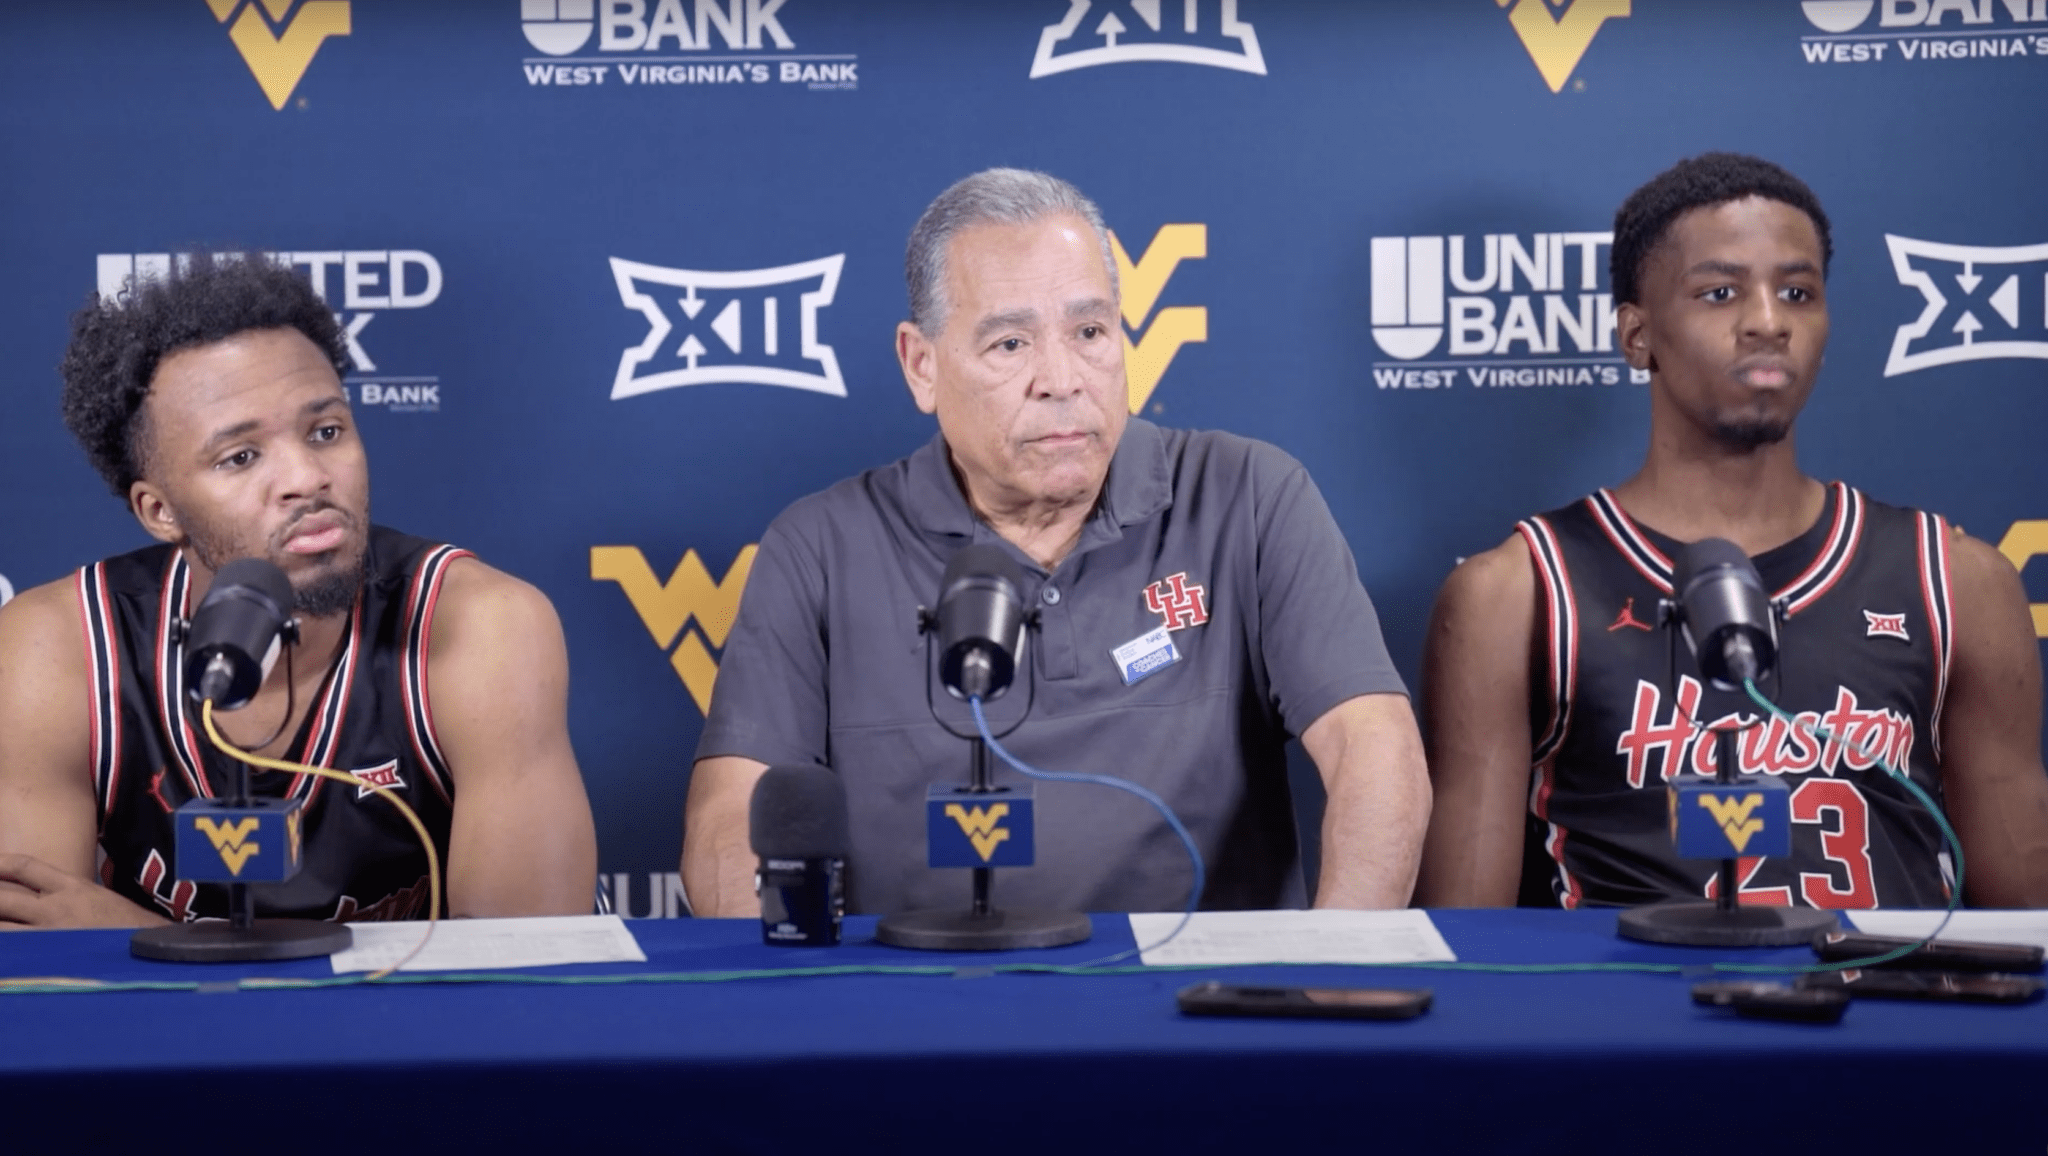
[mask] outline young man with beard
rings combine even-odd
[[[198,258],[180,272],[80,310],[62,367],[66,424],[156,546],[98,562],[0,608],[0,926],[133,926],[226,915],[226,888],[177,879],[170,815],[184,801],[225,791],[231,762],[208,742],[182,687],[182,628],[222,566],[252,556],[275,562],[293,583],[300,637],[246,708],[216,718],[227,740],[263,755],[349,771],[398,792],[424,819],[446,864],[446,916],[501,916],[588,912],[596,870],[594,827],[566,730],[567,656],[558,620],[543,594],[460,551],[370,524],[368,466],[339,375],[347,364],[334,316],[300,277],[270,261]],[[311,776],[255,772],[253,793],[305,799],[303,869],[291,882],[254,887],[258,915],[347,920],[425,916],[427,859],[409,823],[377,794]]]
[[[1682,162],[1632,194],[1617,215],[1611,259],[1619,344],[1630,365],[1651,372],[1651,437],[1645,465],[1622,485],[1521,523],[1506,543],[1459,565],[1438,597],[1425,654],[1425,725],[1436,798],[1417,894],[1424,905],[1619,905],[1715,894],[1714,864],[1675,858],[1663,782],[1675,773],[1712,771],[1716,744],[1701,727],[1755,724],[1740,735],[1740,772],[1779,775],[1792,789],[1792,854],[1742,863],[1740,902],[1842,908],[1944,906],[1953,868],[1935,821],[1853,742],[1817,741],[1766,717],[1745,695],[1712,690],[1681,645],[1674,693],[1656,607],[1672,594],[1672,562],[1686,542],[1721,537],[1749,554],[1784,618],[1779,671],[1764,689],[1783,708],[1855,742],[1873,742],[1947,811],[1965,852],[1965,900],[1976,906],[2048,906],[2048,785],[2040,755],[2042,676],[2019,577],[1994,549],[1953,529],[1938,515],[1883,505],[1840,482],[1825,484],[1799,471],[1792,429],[1820,368],[1829,325],[1824,283],[1831,252],[1828,220],[1808,187],[1775,165],[1751,157],[1713,153]]]

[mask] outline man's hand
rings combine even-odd
[[[64,871],[26,854],[0,854],[0,929],[29,928],[145,927],[169,922],[92,881]]]

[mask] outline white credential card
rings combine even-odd
[[[1226,965],[1264,963],[1384,964],[1455,961],[1456,956],[1424,910],[1407,909],[1386,911],[1294,910],[1195,913],[1184,930],[1164,947],[1143,951],[1140,958],[1147,965]],[[1181,913],[1134,913],[1128,916],[1137,943],[1148,946],[1165,938],[1181,920]]]
[[[1940,939],[2048,947],[2048,910],[1958,910],[1941,932]],[[1841,912],[1854,923],[1856,929],[1867,934],[1919,938],[1930,934],[1942,920],[1944,912],[1920,910],[1864,910]]]
[[[399,969],[406,972],[488,970],[605,962],[646,962],[645,954],[618,914],[520,918],[447,920],[437,923],[424,951]],[[330,956],[334,974],[375,970],[390,966],[412,951],[426,930],[422,922],[348,924],[355,940],[350,948]]]

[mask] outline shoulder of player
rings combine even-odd
[[[1948,539],[1949,576],[1953,602],[1958,608],[1958,622],[1967,626],[1967,619],[1997,618],[1996,608],[2003,607],[2008,615],[2024,618],[2027,599],[2019,572],[2001,552],[1988,543],[1953,528]],[[1991,615],[1971,614],[1979,606],[1994,608]]]
[[[465,555],[449,564],[434,610],[431,659],[436,666],[462,662],[482,647],[541,647],[552,641],[555,650],[562,649],[560,620],[549,598],[534,585]]]
[[[63,746],[76,736],[78,758],[83,760],[88,723],[89,688],[85,633],[75,578],[69,577],[26,590],[0,607],[0,729],[15,729],[17,739],[31,731]],[[0,746],[6,746],[6,736],[0,736]]]
[[[1492,548],[1466,558],[1452,569],[1438,595],[1435,617],[1441,622],[1476,618],[1503,625],[1515,620],[1532,621],[1535,592],[1535,570],[1527,545],[1518,533]]]
[[[58,669],[83,671],[85,664],[82,612],[75,575],[24,590],[0,608],[0,670],[19,661],[47,674],[54,663]]]

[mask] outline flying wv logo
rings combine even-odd
[[[260,827],[260,818],[251,815],[238,821],[221,820],[217,822],[210,817],[200,817],[194,820],[196,827],[204,833],[231,873],[238,877],[248,859],[260,852],[260,845],[249,839]]]
[[[1161,62],[1200,65],[1264,75],[1267,71],[1253,26],[1237,18],[1238,0],[1222,0],[1214,7],[1206,0],[1128,0],[1122,4],[1104,3],[1101,18],[1090,20],[1094,0],[1071,0],[1062,21],[1044,27],[1028,76],[1032,79],[1094,66],[1135,62]]]
[[[1207,225],[1182,223],[1162,225],[1135,264],[1114,231],[1109,234],[1118,274],[1122,316],[1125,327],[1124,343],[1129,410],[1139,414],[1183,345],[1207,340],[1207,308],[1200,306],[1168,306],[1151,315],[1166,285],[1182,261],[1206,258]]]
[[[348,0],[305,0],[289,20],[285,19],[295,0],[206,0],[218,22],[225,23],[240,10],[229,29],[230,38],[275,110],[282,110],[327,37],[351,35],[351,6]],[[271,25],[278,25],[280,32],[272,32]]]
[[[1744,850],[1752,837],[1762,831],[1765,825],[1765,819],[1751,815],[1763,802],[1763,794],[1753,793],[1739,797],[1718,798],[1712,795],[1698,795],[1700,805],[1705,808],[1726,836],[1730,844],[1738,853]]]
[[[707,271],[665,267],[612,258],[610,263],[622,303],[646,316],[650,328],[645,340],[621,354],[610,397],[613,401],[670,388],[713,383],[759,384],[807,390],[844,398],[846,390],[834,349],[818,339],[819,312],[833,302],[845,255],[837,254],[810,261],[770,268],[735,271]]]
[[[1509,15],[1510,22],[1552,92],[1560,92],[1604,23],[1611,18],[1624,18],[1631,15],[1631,0],[1576,0],[1563,9],[1561,15],[1553,16],[1546,0],[1496,0],[1500,7],[1514,6]]]
[[[946,805],[945,814],[957,823],[984,862],[990,860],[999,845],[1010,838],[1010,831],[997,825],[1009,814],[1009,804],[1003,803],[969,809],[958,803]]]
[[[723,579],[715,582],[694,549],[686,552],[665,584],[658,580],[639,548],[630,546],[598,546],[591,550],[591,579],[618,582],[659,648],[670,653],[670,664],[701,713],[707,713],[719,666],[711,649],[722,650],[732,628],[742,593],[758,548],[751,543],[742,548]],[[683,633],[694,617],[699,629]],[[681,644],[669,651],[681,634]]]
[[[1900,284],[1919,290],[1926,304],[1917,319],[1898,328],[1883,374],[1888,377],[1946,364],[2005,358],[2048,358],[2048,243],[2005,247],[1975,246],[1926,241],[1888,234],[1886,240]]]

